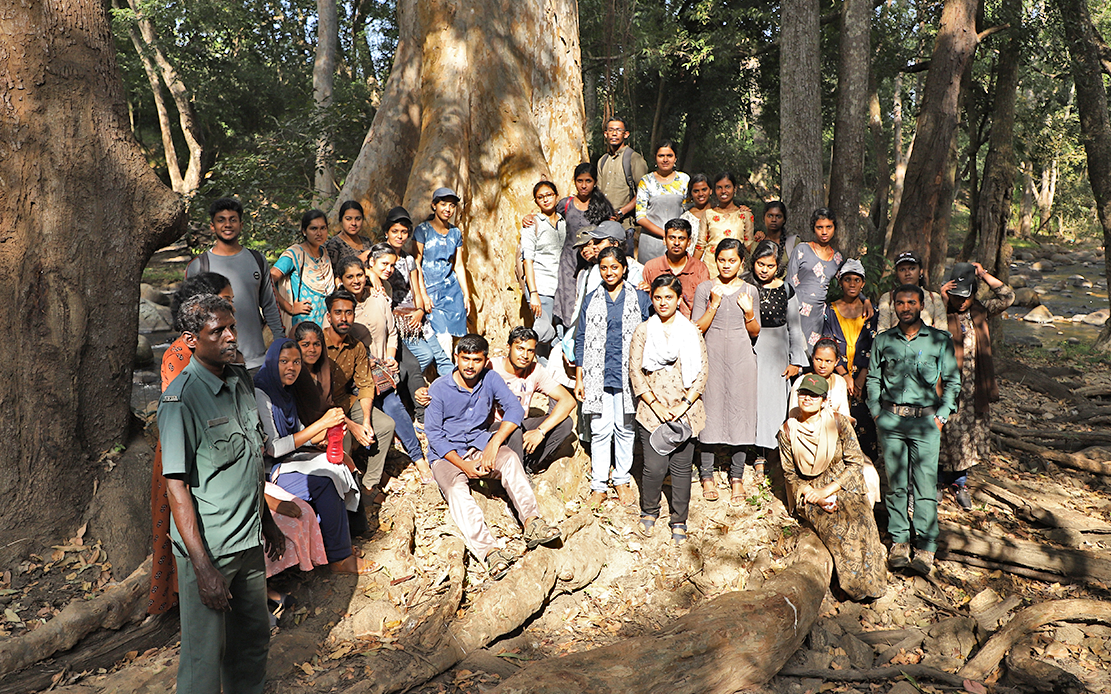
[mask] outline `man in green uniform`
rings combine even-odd
[[[877,427],[889,484],[885,501],[889,516],[888,529],[894,542],[889,559],[891,569],[908,568],[927,576],[932,569],[938,534],[936,486],[941,429],[954,409],[960,386],[960,378],[951,337],[946,331],[933,328],[922,323],[923,290],[915,285],[903,285],[894,292],[894,309],[898,319],[897,326],[881,333],[873,344],[867,382],[868,407]],[[908,496],[912,479],[913,486],[915,553],[912,561],[910,557],[910,524],[908,520]],[[936,387],[941,382],[941,395]]]
[[[272,560],[284,552],[284,539],[263,499],[263,434],[249,375],[244,367],[232,364],[237,350],[235,318],[230,302],[208,293],[194,297],[183,304],[179,314],[185,340],[194,356],[164,393],[157,408],[163,466],[173,520],[171,534],[179,572],[180,615],[182,631],[177,691],[186,694],[229,694],[262,694],[269,646],[269,633],[263,541]]]

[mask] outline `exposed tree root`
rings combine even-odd
[[[997,440],[1008,448],[1020,450],[1036,454],[1046,460],[1074,469],[1095,474],[1106,475],[1111,475],[1111,464],[1092,460],[1084,456],[1053,450],[1048,448],[1009,437],[996,435]]]
[[[978,481],[979,489],[989,494],[1014,509],[1019,516],[1026,520],[1052,528],[1061,528],[1077,530],[1082,532],[1105,533],[1111,532],[1111,525],[1085,514],[1058,506],[1040,505],[1034,501],[1001,486],[995,479],[984,478]]]
[[[130,622],[140,620],[145,614],[145,598],[149,588],[151,562],[150,557],[125,580],[92,600],[74,600],[46,624],[20,637],[8,640],[0,644],[0,678],[76,645],[86,635],[100,628],[117,629]]]
[[[625,640],[608,646],[560,658],[547,659],[525,668],[493,690],[499,694],[580,692],[584,693],[637,692],[641,693],[694,694],[728,693],[767,682],[800,646],[817,617],[832,572],[832,558],[815,534],[808,531],[797,544],[794,564],[766,582],[762,590],[727,593],[700,606],[657,634]]]
[[[871,682],[894,681],[906,676],[916,679],[929,680],[963,689],[963,683],[967,678],[930,667],[916,664],[909,664],[887,667],[880,667],[864,670],[856,670],[852,669],[838,670],[803,668],[786,669],[780,672],[779,676],[806,678],[820,678],[825,681],[850,682]]]
[[[996,668],[1005,655],[1019,640],[1032,631],[1052,622],[1063,621],[1087,621],[1111,624],[1111,603],[1102,601],[1077,599],[1053,601],[1032,606],[1021,611],[1001,630],[989,640],[979,652],[961,668],[957,675],[962,678],[977,680],[983,680]]]
[[[941,523],[939,541],[949,549],[948,558],[958,560],[954,553],[971,555],[997,562],[1016,565],[1038,571],[1056,573],[1076,580],[1104,583],[1111,582],[1111,553],[1059,548],[1010,538],[1002,538],[948,523]]]

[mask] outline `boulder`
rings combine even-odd
[[[1083,320],[1085,324],[1096,326],[1102,326],[1107,322],[1111,312],[1107,309],[1101,309],[1085,316]]]
[[[171,330],[172,317],[169,307],[160,305],[147,299],[140,299],[139,308],[139,321],[138,325],[140,333],[162,332]]]
[[[1022,288],[1017,288],[1015,292],[1016,297],[1014,304],[1016,306],[1028,307],[1032,308],[1041,305],[1041,298],[1036,290],[1024,287]]]
[[[1054,319],[1053,315],[1046,306],[1039,305],[1030,310],[1023,318],[1024,321],[1029,322],[1043,324],[1052,323]]]
[[[141,283],[140,288],[140,294],[141,298],[162,305],[168,306],[170,303],[170,297],[162,291],[146,283]]]
[[[1075,264],[1081,262],[1081,259],[1068,254],[1060,253],[1053,253],[1050,258],[1051,262],[1062,265]]]
[[[1030,261],[1034,260],[1035,256],[1032,252],[1023,250],[1015,252],[1013,257],[1017,260]]]
[[[1074,287],[1083,287],[1087,281],[1085,277],[1081,275],[1077,274],[1075,275],[1071,275],[1067,280],[1068,284]],[[1090,286],[1090,283],[1087,284]]]
[[[1010,279],[1010,286],[1015,289],[1023,288],[1027,287],[1027,278],[1022,275],[1013,275]]]
[[[136,352],[134,362],[134,366],[139,368],[153,364],[154,360],[154,355],[152,347],[147,337],[143,335],[138,335]]]
[[[1051,272],[1056,268],[1052,261],[1043,259],[1035,262],[1031,265],[1032,269],[1042,272]]]

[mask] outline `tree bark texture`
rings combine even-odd
[[[817,616],[831,576],[832,559],[816,535],[808,532],[799,542],[794,563],[757,590],[729,592],[698,607],[659,633],[630,639],[604,647],[559,658],[546,659],[519,671],[494,691],[499,694],[561,694],[572,691],[581,693],[640,692],[647,694],[723,694],[760,685],[772,678],[801,645]]]
[[[1016,169],[1013,142],[1016,98],[1021,58],[1021,28],[1015,25],[1000,52],[997,68],[991,127],[978,208],[975,212],[981,242],[975,257],[989,273],[998,277],[1001,270],[1009,270],[1008,264],[1000,262],[1005,254],[1006,232],[1010,216]],[[1009,14],[1017,20],[1021,18],[1021,0],[1008,0]],[[1014,12],[1016,3],[1018,12]]]
[[[889,153],[890,143],[883,123],[882,110],[877,89],[873,86],[869,100],[869,127],[872,135],[874,156],[876,164],[876,183],[873,199],[869,213],[871,223],[867,246],[870,251],[882,254],[888,220],[888,198],[891,185],[891,173]]]
[[[173,99],[179,115],[179,124],[189,152],[189,159],[185,173],[181,177],[180,188],[174,187],[174,191],[187,195],[192,193],[198,189],[203,175],[204,138],[202,129],[193,109],[192,97],[177,71],[159,47],[157,34],[151,21],[143,18],[139,11],[137,0],[128,0],[129,5],[137,17],[137,24],[143,45],[142,49],[137,48],[141,55],[148,54],[144,61],[151,60],[157,65],[161,76]]]
[[[399,44],[382,102],[338,200],[361,200],[373,228],[392,205],[404,204],[417,222],[429,214],[432,190],[444,185],[453,188],[463,199],[455,222],[464,233],[463,257],[471,284],[471,329],[486,333],[491,340],[504,339],[507,329],[519,321],[521,295],[513,273],[520,218],[534,208],[532,186],[543,177],[554,181],[563,193],[570,193],[574,166],[586,159],[577,4],[569,0],[538,4],[465,0],[401,0],[398,7]]]
[[[904,186],[907,162],[910,152],[913,148],[913,137],[907,149],[903,148],[902,72],[896,74],[893,80],[894,84],[893,95],[893,151],[895,166],[892,193],[892,203],[884,238],[884,249],[885,253],[889,251],[891,244],[891,239],[895,221],[899,214]]]
[[[978,0],[946,0],[927,76],[916,128],[914,144],[907,165],[901,202],[894,222],[888,256],[894,258],[900,251],[913,250],[920,254],[927,266],[933,267],[930,253],[935,220],[942,197],[953,138],[958,128],[962,77],[971,61],[977,45],[976,18]],[[930,277],[932,283],[939,278]]]
[[[1109,114],[1107,93],[1101,72],[1100,51],[1102,40],[1092,23],[1087,3],[1083,0],[1057,0],[1070,57],[1081,127],[1081,139],[1086,152],[1088,175],[1095,199],[1098,218],[1103,230],[1104,239],[1105,267],[1111,270],[1111,118]],[[1103,351],[1111,350],[1111,321],[1102,328],[1095,345]]]
[[[0,474],[0,565],[74,528],[91,495],[100,455],[124,439],[128,424],[141,270],[154,251],[177,237],[185,226],[184,202],[157,179],[132,135],[104,2],[97,0],[29,0],[6,5],[0,27],[0,340],[14,347],[0,365],[0,436],[6,443]]]
[[[818,0],[787,0],[782,4],[780,39],[780,117],[781,197],[788,209],[787,234],[800,234],[802,240],[812,239],[814,231],[808,227],[810,214],[824,202],[823,186],[820,95],[820,10]]]
[[[338,22],[336,0],[317,0],[318,23],[317,28],[317,42],[313,70],[313,94],[316,112],[316,126],[319,131],[316,148],[316,159],[314,188],[318,204],[333,197],[335,193],[334,160],[334,132],[330,123],[330,111],[333,101],[333,88],[338,52]]]
[[[865,241],[861,220],[860,205],[864,171],[865,139],[868,127],[870,45],[872,0],[845,0],[841,6],[840,57],[838,76],[837,107],[828,205],[838,217],[839,246],[847,257],[858,257]]]

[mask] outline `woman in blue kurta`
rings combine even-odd
[[[818,208],[812,215],[811,224],[816,240],[798,244],[792,252],[786,275],[787,280],[793,287],[799,300],[802,331],[808,356],[822,335],[828,285],[835,275],[842,261],[842,256],[832,245],[837,223],[834,214],[829,208]]]
[[[450,188],[439,188],[434,192],[432,206],[433,214],[429,220],[418,225],[413,233],[417,248],[417,260],[423,272],[427,293],[432,303],[429,319],[432,330],[446,353],[452,354],[452,337],[466,334],[469,309],[466,281],[460,250],[462,246],[462,233],[459,228],[450,224],[460,199]]]
[[[302,242],[287,249],[270,270],[272,280],[277,290],[275,294],[278,303],[283,312],[283,322],[288,334],[294,326],[303,321],[311,321],[321,325],[327,325],[324,319],[326,314],[325,298],[335,287],[332,265],[324,246],[328,238],[328,219],[322,211],[314,209],[303,214],[301,224]]]

